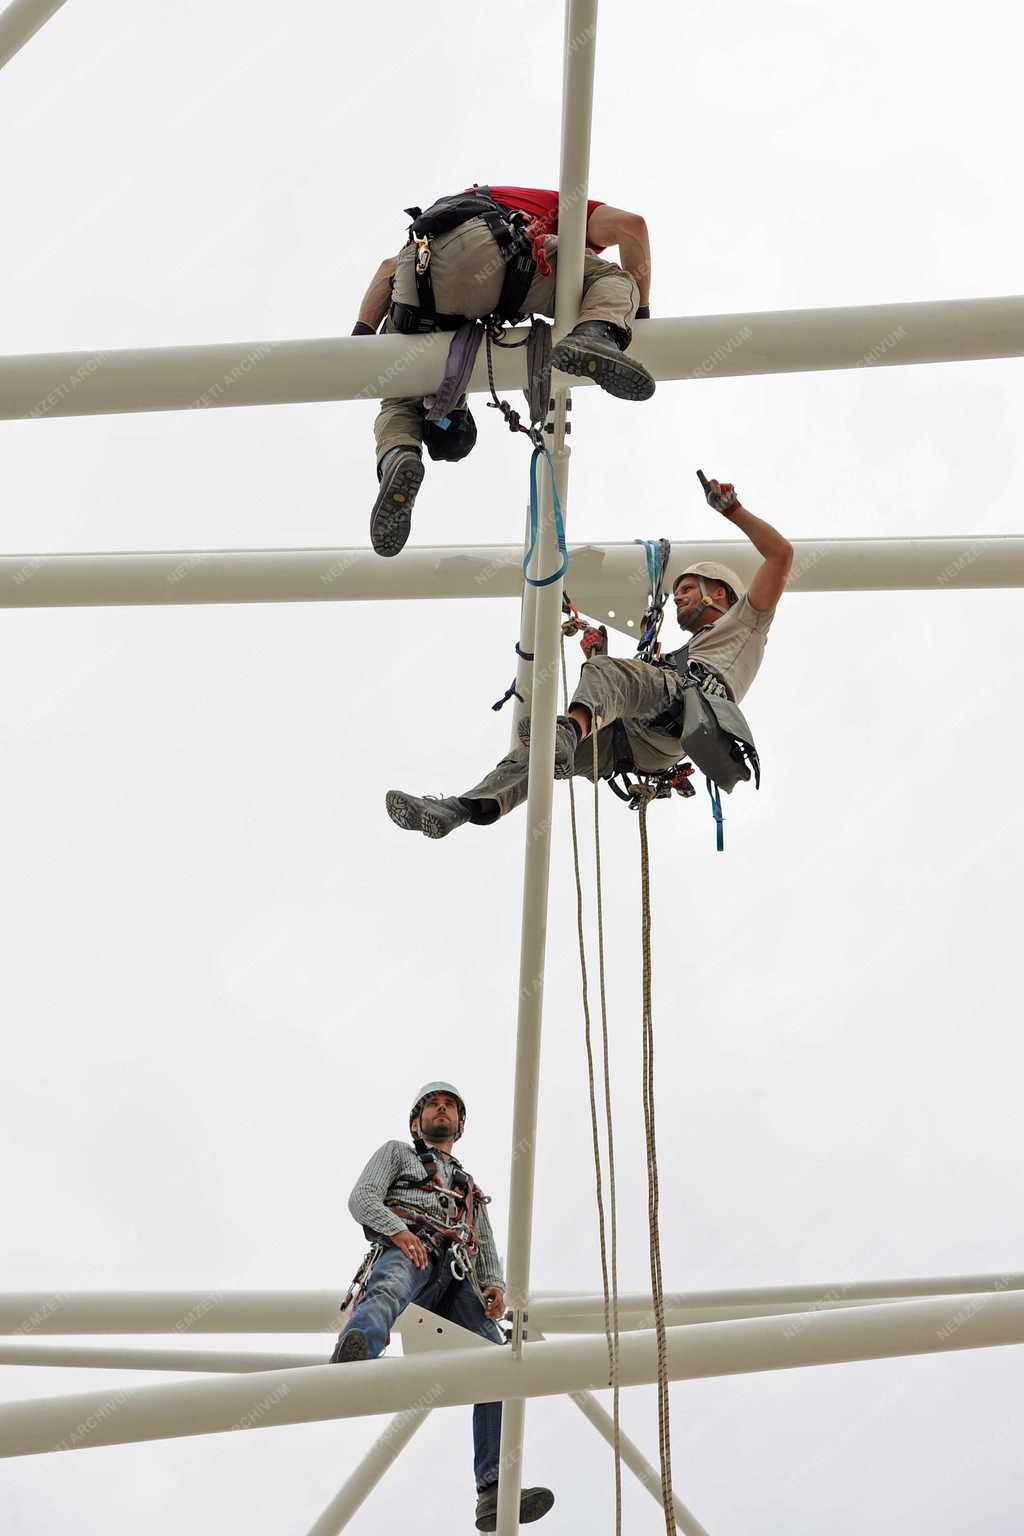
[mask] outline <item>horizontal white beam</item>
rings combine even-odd
[[[335,1337],[341,1325],[337,1287],[332,1289],[221,1291],[82,1291],[0,1292],[0,1333],[26,1340],[40,1335],[223,1334],[319,1333]],[[778,1313],[783,1307],[802,1304],[809,1308],[867,1300],[885,1300],[1024,1290],[1024,1271],[872,1280],[823,1282],[794,1285],[666,1292],[664,1305],[672,1312],[690,1317],[709,1309],[768,1307]],[[556,1332],[565,1320],[593,1319],[593,1332],[604,1335],[603,1298],[598,1294],[536,1291],[531,1298],[531,1320],[536,1328]],[[621,1293],[618,1306],[623,1325],[650,1312],[652,1299],[646,1293]]]
[[[4,67],[10,60],[63,5],[67,0],[12,0],[0,13],[0,68]]]
[[[925,1277],[907,1277],[746,1288],[725,1288],[701,1291],[666,1291],[664,1298],[665,1309],[678,1321],[717,1321],[724,1317],[783,1315],[809,1308],[841,1307],[878,1301],[1024,1290],[1024,1271]],[[537,1328],[554,1332],[582,1332],[588,1323],[595,1331],[604,1328],[604,1299],[600,1293],[585,1294],[548,1292],[539,1294],[531,1304],[531,1321]],[[625,1292],[617,1299],[621,1327],[646,1326],[652,1310],[650,1294]]]
[[[384,561],[367,548],[233,550],[28,554],[0,555],[0,608],[160,605],[519,597],[522,587],[521,548],[511,545],[408,547],[398,559]],[[965,535],[949,538],[825,539],[796,541],[791,590],[799,592],[906,590],[952,590],[1024,586],[1024,537]],[[617,629],[641,618],[647,594],[646,564],[640,544],[572,545],[567,588],[581,610],[602,617],[614,611]],[[674,542],[669,579],[695,560],[723,560],[748,580],[759,560],[747,542],[682,540]],[[644,535],[661,536],[665,529],[647,528]]]
[[[436,390],[442,376],[449,335],[391,336],[242,342],[195,346],[17,355],[0,358],[0,418],[12,419],[213,408],[424,395]],[[660,319],[637,323],[632,351],[660,381],[1024,356],[1024,297],[974,299]],[[522,388],[525,384],[526,348],[496,348],[495,376],[498,389]],[[468,387],[473,393],[487,389],[486,363],[482,351]]]
[[[603,1336],[528,1344],[518,1357],[511,1349],[455,1350],[383,1362],[350,1363],[342,1370],[321,1366],[42,1399],[0,1406],[0,1456],[11,1456],[394,1412],[422,1402],[438,1408],[470,1403],[566,1393],[608,1386],[607,1344]],[[666,1331],[669,1378],[679,1380],[1012,1344],[1024,1342],[1024,1292],[990,1292],[696,1325]],[[622,1386],[649,1384],[656,1379],[656,1338],[653,1330],[622,1335],[619,1367]]]
[[[277,1370],[323,1363],[330,1351],[327,1345],[319,1355],[262,1351],[218,1350],[190,1350],[156,1347],[150,1348],[68,1345],[14,1344],[0,1343],[0,1365],[68,1367],[162,1371],[227,1373]]]

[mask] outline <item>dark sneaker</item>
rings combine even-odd
[[[371,513],[370,534],[372,546],[378,555],[389,557],[398,555],[410,535],[412,507],[424,476],[424,467],[419,453],[410,448],[399,447],[390,450],[384,455],[378,467],[380,489]]]
[[[368,1357],[368,1341],[365,1332],[357,1328],[352,1328],[343,1333],[340,1337],[330,1358],[330,1363],[347,1363],[351,1361],[365,1361]]]
[[[607,392],[619,398],[640,401],[650,398],[655,391],[655,381],[644,365],[626,353],[613,325],[603,322],[582,322],[555,346],[551,358],[551,368],[589,378]]]
[[[470,820],[470,814],[456,797],[418,797],[395,789],[386,793],[386,809],[391,820],[404,830],[417,831],[432,839],[444,838],[453,830]]]
[[[576,751],[579,740],[574,724],[568,716],[558,716],[556,720],[554,776],[556,780],[566,779],[572,776]],[[521,744],[528,749],[530,744],[531,730],[531,717],[526,716],[521,719],[516,730]]]

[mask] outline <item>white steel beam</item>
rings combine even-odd
[[[0,357],[0,419],[46,419],[67,416],[234,407],[425,395],[439,387],[450,337],[446,334],[239,342],[209,345],[17,355]],[[1007,358],[1024,355],[1024,297],[1006,297],[671,318],[637,322],[631,351],[661,381]],[[526,348],[495,348],[495,378],[499,390],[525,387]],[[486,362],[481,355],[468,387],[471,393],[487,390]]]
[[[336,1289],[264,1291],[82,1291],[0,1292],[0,1334],[26,1340],[37,1336],[164,1334],[319,1334],[335,1336],[341,1325]],[[864,1300],[883,1301],[1024,1290],[1024,1272],[1006,1272],[825,1282],[778,1286],[666,1292],[665,1305],[682,1321],[712,1309],[768,1307],[773,1314],[796,1304],[812,1309]],[[575,1333],[583,1321],[590,1321],[594,1334],[603,1334],[603,1301],[599,1294],[535,1291],[531,1299],[531,1315],[536,1328],[555,1333],[568,1324]],[[622,1293],[619,1304],[622,1321],[636,1321],[652,1311],[649,1294]]]
[[[562,579],[537,588],[531,681],[531,729],[522,910],[506,1277],[512,1317],[511,1357],[521,1366],[529,1294],[553,796],[554,782],[554,736],[560,666]],[[554,340],[568,332],[578,319],[583,283],[597,13],[597,0],[567,0],[565,11],[559,198],[559,237],[555,284]],[[569,395],[565,376],[553,375],[553,405],[550,462],[542,476],[544,499],[531,576],[551,576],[559,564],[553,499],[558,496],[563,518],[567,517],[569,453],[565,438]],[[497,1536],[513,1536],[518,1531],[526,1400],[504,1391],[497,1514]]]
[[[0,68],[4,67],[10,60],[63,5],[67,0],[12,0],[0,13]]]
[[[397,560],[383,560],[367,548],[229,550],[16,554],[0,556],[0,608],[164,605],[519,597],[522,589],[521,548],[511,545],[408,547]],[[797,592],[914,590],[954,590],[1024,586],[1024,537],[966,534],[958,537],[797,540],[790,589]],[[613,611],[612,627],[627,630],[628,618],[637,626],[645,605],[647,574],[641,546],[632,542],[571,545],[567,588],[582,611],[607,619]],[[695,560],[722,560],[748,580],[759,560],[748,542],[674,540],[669,580]],[[527,588],[520,644],[531,649],[534,588]],[[531,671],[525,664],[519,678],[529,686]],[[645,530],[652,536],[664,534],[664,527]],[[510,675],[517,658],[509,654]]]
[[[658,1507],[662,1509],[660,1473],[652,1466],[629,1436],[620,1427],[619,1446],[622,1460],[654,1499]],[[580,1390],[569,1395],[594,1427],[613,1448],[615,1444],[614,1421],[592,1393]],[[673,1509],[676,1527],[688,1536],[708,1536],[706,1529],[677,1495],[673,1492]]]
[[[416,1432],[429,1416],[430,1409],[410,1408],[397,1414],[377,1439],[335,1496],[310,1528],[307,1536],[338,1536],[378,1484]]]
[[[229,1373],[278,1370],[323,1363],[328,1350],[318,1355],[257,1351],[184,1350],[158,1347],[152,1348],[81,1345],[0,1344],[0,1365],[20,1365],[162,1371]]]
[[[321,1366],[213,1378],[209,1380],[132,1387],[0,1405],[0,1457],[271,1426],[393,1413],[426,1400],[436,1409],[476,1402],[559,1394],[608,1386],[607,1342],[600,1336],[529,1344],[519,1356],[510,1348],[427,1353],[396,1361],[351,1363],[342,1370]],[[1023,1343],[1024,1339],[1024,1291],[903,1300],[866,1306],[672,1328],[667,1331],[668,1374],[674,1381]],[[619,1370],[623,1386],[652,1384],[656,1378],[656,1338],[653,1330],[622,1335]]]

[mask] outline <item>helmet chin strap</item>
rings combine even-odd
[[[697,575],[693,578],[698,582],[701,594],[700,603],[686,610],[679,617],[680,623],[698,618],[704,612],[710,609],[722,614],[726,613],[727,609],[710,598],[707,589],[706,580],[702,575]]]

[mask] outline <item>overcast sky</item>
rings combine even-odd
[[[4,612],[4,743],[5,1289],[345,1287],[365,1246],[344,1205],[354,1176],[376,1144],[402,1133],[408,1101],[422,1079],[454,1078],[470,1104],[462,1155],[486,1189],[505,1246],[524,819],[434,842],[401,834],[384,816],[385,789],[458,793],[504,750],[509,722],[488,708],[509,681],[516,605],[488,602]],[[1018,592],[964,592],[956,581],[926,593],[786,596],[747,709],[764,757],[764,789],[728,801],[727,854],[717,856],[704,794],[651,811],[665,1284],[682,1289],[1020,1268],[1020,723],[1013,708],[1024,623]],[[369,273],[402,239],[403,209],[474,181],[556,184],[562,11],[556,4],[374,6],[71,0],[0,76],[5,205],[3,350],[10,353],[348,334]],[[646,215],[654,247],[653,313],[660,316],[1014,293],[1020,287],[1019,28],[1004,4],[980,0],[965,14],[872,0],[839,12],[803,2],[626,6],[606,0],[599,29],[591,194]],[[717,537],[692,470],[735,480],[746,503],[793,537],[1019,533],[1024,480],[1017,448],[1024,364],[1016,361],[665,384],[643,408],[582,391],[574,412],[570,520],[576,538]],[[675,1486],[713,1536],[1008,1536],[1019,1529],[1021,1352],[1006,1349],[674,1385]],[[4,423],[5,551],[364,545],[374,486],[369,403]],[[175,1536],[184,1529],[301,1536],[381,1428],[367,1419],[5,1462],[0,1477],[4,1530],[52,1536]],[[533,1280],[538,1289],[599,1286],[565,794],[557,791]],[[606,795],[604,828],[624,1289],[647,1280],[640,1096],[638,869],[635,820]],[[508,542],[521,534],[528,456],[481,408],[479,447],[465,465],[431,467],[416,508],[413,543]],[[449,1505],[452,1530],[472,1528],[469,1411],[435,1413],[349,1529],[394,1532]],[[526,1477],[557,1491],[544,1532],[610,1531],[611,1457],[576,1410],[553,1398],[529,1406]],[[117,1386],[158,1376],[3,1368],[5,1399]],[[654,1390],[626,1394],[625,1426],[656,1457]],[[627,1480],[626,1529],[660,1530],[655,1503]]]

